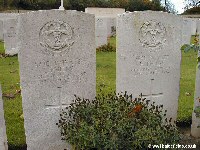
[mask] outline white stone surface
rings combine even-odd
[[[107,18],[107,23],[108,33],[108,37],[110,37],[114,35],[116,35],[116,18]]]
[[[195,35],[196,34],[197,26],[197,20],[199,19],[195,18],[191,18],[191,23],[192,21],[191,25],[192,23],[192,30],[191,31],[192,35]]]
[[[0,41],[3,41],[3,20],[0,20]]]
[[[200,19],[197,19],[197,25],[196,30],[197,28],[197,34],[199,34],[200,36]]]
[[[195,108],[200,106],[200,69],[197,67],[197,68],[196,71],[196,75],[195,90],[194,103],[194,107],[192,115],[192,120],[191,131],[191,135],[195,137],[200,137],[200,117],[196,117],[196,113],[194,113]],[[199,50],[198,55],[200,58],[200,52]],[[200,27],[200,25],[198,22],[198,27]],[[200,65],[200,61],[198,64],[199,65],[196,65],[199,66]],[[199,129],[198,127],[199,125]],[[199,31],[198,32],[199,34]]]
[[[0,13],[0,40],[4,41],[3,40],[4,34],[3,36],[4,32],[4,28],[3,30],[4,26],[3,23],[4,25],[4,21],[6,21],[8,19],[17,19],[17,16],[20,14],[18,13]]]
[[[7,139],[6,133],[6,129],[4,115],[3,102],[2,98],[2,94],[1,85],[0,86],[0,150],[8,150]]]
[[[182,39],[183,37],[182,42],[183,42],[182,45],[186,44],[190,44],[191,37],[194,33],[195,28],[194,30],[193,28],[194,24],[194,21],[190,18],[183,18],[183,24],[182,28],[183,26],[182,35]]]
[[[108,19],[104,17],[96,17],[95,20],[95,33],[96,47],[99,47],[108,43],[107,41],[108,37],[108,32],[109,34],[108,29]]]
[[[85,8],[85,12],[87,13],[94,14],[96,18],[97,17],[110,17],[114,18],[112,17],[116,18],[118,14],[121,14],[125,12],[125,9],[121,8],[105,8],[91,7],[87,7],[89,8]]]
[[[20,13],[0,13],[0,20],[9,19],[16,19],[19,14]]]
[[[134,97],[138,97],[141,93],[150,100],[155,102],[157,105],[163,104],[165,109],[167,110],[167,117],[176,120],[177,116],[179,89],[180,74],[181,52],[180,48],[182,43],[181,40],[182,31],[181,18],[177,16],[163,12],[143,11],[144,12],[125,13],[118,17],[117,28],[117,62],[116,85],[117,92],[122,92],[126,91],[130,94],[133,94]]]
[[[26,139],[28,150],[64,150],[67,146],[70,150],[70,145],[66,146],[66,143],[61,140],[60,130],[56,124],[58,122],[61,109],[70,104],[74,98],[74,93],[78,96],[91,99],[95,97],[96,93],[96,63],[95,36],[95,20],[94,15],[73,11],[47,10],[49,11],[40,11],[23,14],[19,19],[19,39],[20,41],[19,46],[20,50],[19,54],[20,70],[20,80],[22,92],[22,97],[25,129]]]
[[[19,50],[18,51],[17,44],[18,39],[17,36],[17,19],[6,19],[5,21],[4,19],[3,27],[3,31],[4,31],[3,35],[4,39],[4,43],[5,53],[11,55],[17,54]]]

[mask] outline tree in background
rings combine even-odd
[[[165,6],[164,9],[165,7],[165,11],[171,13],[176,14],[177,12],[175,8],[175,5],[169,0],[164,0],[165,5],[164,3]]]
[[[183,14],[200,14],[200,1],[198,0],[185,0],[185,5],[184,10],[185,10]]]
[[[193,7],[197,7],[200,6],[200,1],[198,0],[185,0],[185,8],[186,10]]]
[[[161,0],[64,0],[64,6],[66,9],[70,9],[75,10],[84,11],[86,7],[104,7],[109,8],[107,7],[114,8],[124,8],[129,11],[133,11],[152,10],[159,11],[163,10],[163,6],[161,4]],[[2,3],[4,7],[4,9],[8,9],[10,7],[24,9],[30,9],[34,10],[45,9],[58,9],[60,5],[60,0],[0,0],[0,3]]]
[[[129,0],[127,10],[130,11],[137,11],[150,10],[154,10],[159,11],[163,10],[163,6],[162,8],[160,0],[151,0],[153,1],[147,0]]]

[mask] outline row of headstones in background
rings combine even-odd
[[[3,102],[2,98],[2,94],[1,85],[0,86],[0,150],[8,150],[7,139],[6,133],[6,129],[4,115]]]
[[[32,12],[20,15],[18,28],[19,32],[19,45],[20,51],[19,51],[20,75],[20,84],[21,84],[25,132],[26,136],[27,148],[29,150],[62,150],[66,148],[66,143],[61,141],[60,130],[56,124],[59,119],[59,115],[62,109],[70,104],[74,98],[74,94],[83,98],[94,99],[96,92],[96,63],[95,38],[95,19],[94,15],[73,11],[50,10],[48,11],[42,11]],[[71,149],[69,145],[67,149]]]
[[[116,34],[116,18],[117,14],[122,13],[126,12],[125,11],[124,9],[108,8],[87,8],[84,10],[88,13],[95,14],[96,18],[96,24],[95,22],[96,28],[95,30],[96,34],[96,47],[98,47],[104,45],[108,43],[108,38]],[[13,55],[18,53],[17,42],[16,30],[17,22],[17,18],[18,14],[6,13],[0,13],[0,40],[4,40],[5,44],[5,50],[6,54]],[[194,35],[196,32],[196,20],[198,19],[184,18],[183,21],[183,41],[182,45],[185,44],[189,44],[190,42],[190,35]]]
[[[95,16],[95,30],[96,38],[95,36],[96,42],[96,47],[99,47],[108,43],[108,38],[116,34],[116,19],[118,14],[121,14],[125,12],[125,9],[121,8],[99,8],[93,7],[95,8],[90,7],[88,8],[86,8],[85,11],[87,13],[96,15]]]
[[[11,55],[17,54],[19,50],[17,47],[17,29],[16,31],[17,25],[17,18],[19,14],[7,13],[0,13],[0,40],[4,41],[4,43],[5,53]]]
[[[87,7],[89,8],[85,8],[85,12],[90,14],[94,14],[96,18],[97,17],[105,17],[112,18],[116,18],[118,14],[121,14],[125,12],[125,9],[121,8],[105,8],[91,7]]]
[[[196,71],[196,75],[195,90],[194,103],[194,107],[192,115],[192,120],[191,131],[191,135],[193,135],[195,137],[200,137],[200,118],[196,116],[196,112],[195,114],[194,111],[196,107],[200,107],[200,70],[197,66]],[[197,24],[197,33],[200,37],[200,21],[198,21]],[[200,51],[198,51],[198,57],[200,57]],[[200,64],[200,62],[198,62],[198,67]]]

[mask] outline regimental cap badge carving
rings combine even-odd
[[[39,37],[40,39],[40,45],[45,48],[45,51],[54,52],[61,52],[67,50],[69,50],[72,45],[73,45],[74,41],[74,33],[72,27],[68,24],[62,21],[51,21],[47,23],[40,29]]]
[[[139,34],[139,40],[145,48],[146,47],[158,47],[163,45],[166,41],[166,29],[162,23],[155,21],[151,21],[153,20],[145,22],[144,22],[140,29]]]

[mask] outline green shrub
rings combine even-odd
[[[144,98],[140,98],[132,99],[132,95],[127,95],[125,91],[125,95],[117,94],[99,95],[93,100],[83,99],[76,97],[74,102],[61,113],[61,119],[59,120],[58,127],[61,128],[61,134],[64,140],[74,146],[75,150],[88,149],[102,149],[117,150],[115,149],[123,150],[140,149],[147,148],[149,144],[176,144],[179,140],[179,135],[178,131],[174,125],[173,125],[166,119],[163,117],[166,115],[163,111],[163,106],[155,106],[155,104],[150,104],[149,101]]]
[[[116,50],[116,48],[109,43],[105,45],[103,45],[101,46],[96,49],[97,52],[115,52]]]

